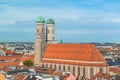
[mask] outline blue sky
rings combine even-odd
[[[41,16],[45,18],[46,21],[48,18],[52,18],[56,21],[55,22],[56,38],[59,42],[62,38],[64,42],[73,42],[77,43],[84,42],[115,42],[119,43],[120,41],[120,0],[1,0],[0,3],[0,42],[5,41],[3,42],[21,41],[34,42],[35,38],[35,21],[37,17]]]

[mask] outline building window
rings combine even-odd
[[[61,66],[59,64],[59,70],[61,70]]]
[[[70,71],[70,66],[68,66],[68,71]]]
[[[80,76],[80,67],[78,67],[78,76]]]
[[[52,68],[52,64],[50,64],[50,68]]]
[[[106,66],[106,73],[108,73],[108,68]]]
[[[39,37],[36,38],[39,39]]]
[[[75,77],[75,67],[73,65],[73,74]]]
[[[100,67],[99,72],[102,73],[102,67]]]
[[[42,34],[44,32],[44,28],[42,28]]]
[[[42,64],[42,68],[44,68],[44,64]]]
[[[63,69],[65,72],[65,65],[63,65]]]
[[[54,30],[52,30],[52,33],[54,33]]]
[[[90,69],[90,77],[93,77],[93,71],[94,73],[92,66]]]
[[[49,33],[49,30],[47,30],[47,33]]]
[[[54,41],[54,36],[53,39]]]
[[[39,29],[37,29],[37,32],[39,32]]]
[[[48,68],[48,64],[46,64],[46,68]]]
[[[56,65],[54,65],[55,71],[56,69]]]
[[[83,75],[85,78],[85,66],[83,69]]]

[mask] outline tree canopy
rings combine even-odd
[[[35,64],[30,60],[25,60],[23,63],[25,66],[31,67]]]

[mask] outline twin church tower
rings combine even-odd
[[[46,44],[52,43],[56,43],[55,38],[54,24],[55,24],[54,20],[50,18],[50,19],[47,20],[46,25],[45,23],[45,19],[42,17],[38,17],[36,21],[36,38],[34,46],[34,64],[35,66],[39,66],[40,64],[40,60],[41,62],[46,46],[48,45]]]

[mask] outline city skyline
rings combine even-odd
[[[0,1],[0,13],[1,11],[0,20],[0,42],[6,41],[15,42],[19,41],[26,42],[34,42],[35,38],[35,22],[37,18],[37,17],[41,16],[45,18],[45,20],[50,19],[48,18],[52,18],[56,21],[55,22],[56,38],[59,42],[62,38],[64,42],[73,42],[77,43],[84,42],[120,42],[120,37],[119,39],[120,31],[120,26],[119,28],[120,22],[120,8],[119,10],[120,4],[119,6],[120,1],[118,0],[114,1],[110,0],[80,0],[82,1],[76,0],[62,0],[58,1],[54,0],[43,0],[45,1],[39,0],[34,0],[36,1],[30,0],[25,0],[27,1],[21,0],[18,1],[14,0],[3,0],[5,1]]]

